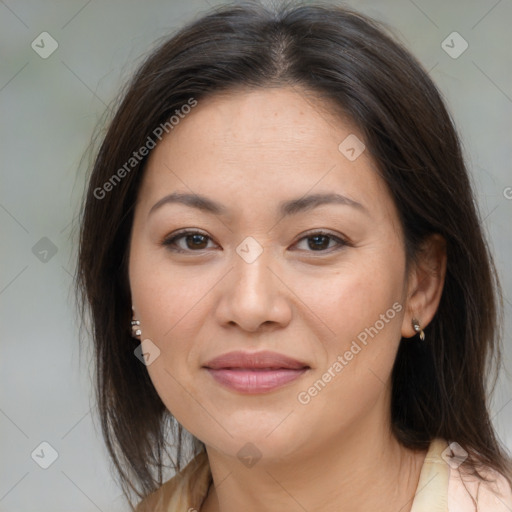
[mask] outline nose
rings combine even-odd
[[[233,264],[232,269],[223,281],[218,291],[220,295],[217,303],[216,312],[217,321],[224,325],[237,325],[242,329],[249,332],[254,332],[285,327],[290,322],[292,315],[292,309],[289,291],[279,274],[278,266],[273,263],[270,251],[265,249],[261,255],[254,261],[249,263],[235,253],[233,257]]]

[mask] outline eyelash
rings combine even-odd
[[[207,249],[201,249],[197,250],[189,249],[185,250],[176,246],[176,241],[187,236],[200,235],[209,240],[213,240],[209,236],[199,231],[190,230],[186,230],[174,234],[170,237],[166,237],[161,243],[161,245],[174,252],[181,253],[188,253],[195,252],[199,253]],[[322,230],[318,230],[313,232],[308,233],[297,241],[296,243],[318,236],[322,236],[330,238],[338,243],[338,247],[315,251],[313,249],[305,252],[318,253],[329,253],[340,250],[346,246],[352,246],[352,244],[347,240],[328,232]]]

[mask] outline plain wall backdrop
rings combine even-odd
[[[0,152],[1,158],[0,213],[1,237],[0,295],[1,343],[0,378],[0,512],[127,511],[116,485],[93,411],[90,352],[80,359],[72,286],[76,252],[76,217],[84,185],[84,166],[79,164],[100,117],[147,52],[162,38],[221,2],[210,0],[99,1],[95,0],[52,1],[0,0]],[[512,370],[512,229],[512,70],[510,52],[512,45],[512,2],[508,0],[413,0],[355,0],[344,3],[390,25],[399,39],[418,57],[442,92],[458,128],[476,188],[479,204],[501,277],[505,298],[505,367]],[[510,377],[502,373],[492,405],[493,422],[506,445],[512,449],[512,394]]]

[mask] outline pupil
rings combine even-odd
[[[316,236],[310,237],[310,240],[314,240],[314,245],[309,244],[310,249],[319,249],[327,248],[329,243],[329,237],[325,235],[318,235]],[[323,243],[316,243],[323,239]]]
[[[196,248],[203,248],[202,243],[204,244],[204,241],[206,237],[204,235],[197,234],[193,235],[190,235],[187,237],[187,241],[193,240],[191,245]]]

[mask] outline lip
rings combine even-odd
[[[250,353],[238,351],[224,354],[213,359],[203,366],[217,382],[231,389],[244,393],[254,394],[268,392],[281,387],[298,378],[311,368],[303,362],[275,352],[265,351]]]

